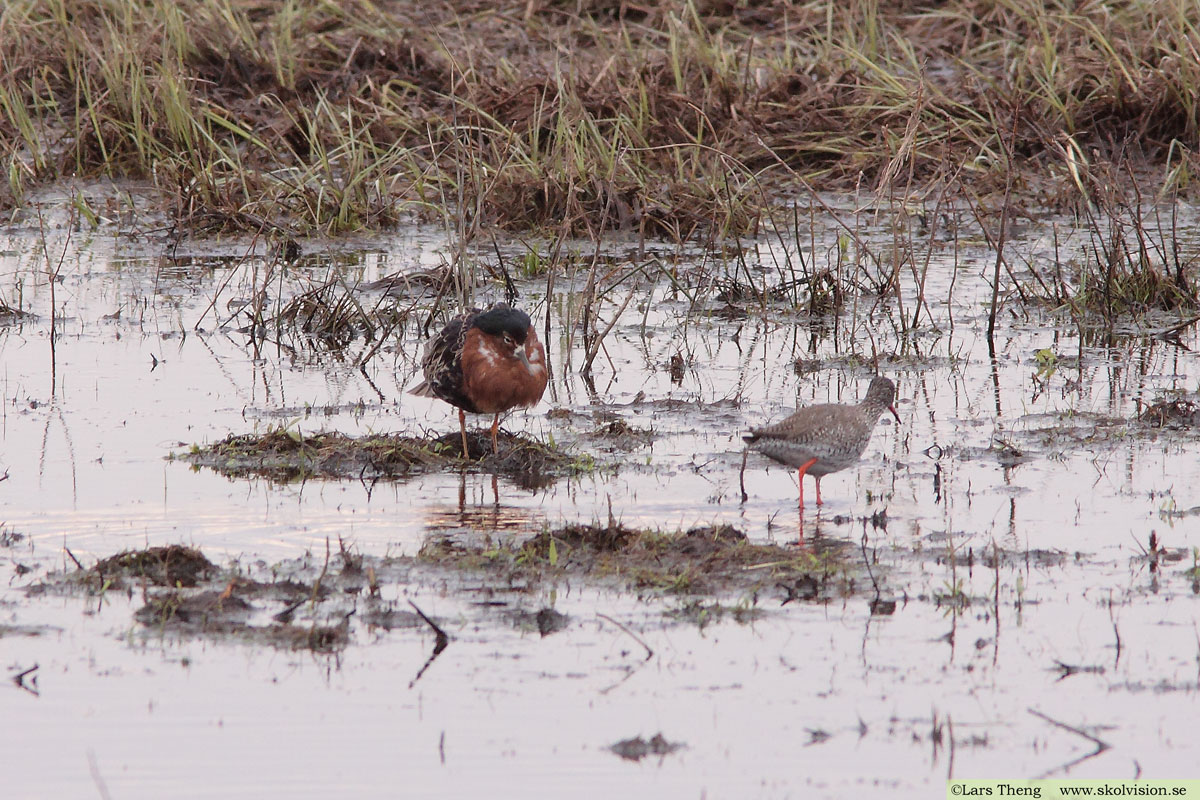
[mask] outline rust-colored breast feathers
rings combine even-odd
[[[531,327],[523,346],[530,368],[510,352],[495,338],[475,329],[468,331],[462,351],[463,390],[480,413],[496,413],[519,407],[533,406],[540,400],[546,388],[548,376],[545,361],[545,350]]]

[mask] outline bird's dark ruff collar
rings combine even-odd
[[[509,334],[518,343],[524,343],[531,324],[531,319],[526,313],[503,304],[497,304],[474,318],[472,325],[486,334],[495,335]]]

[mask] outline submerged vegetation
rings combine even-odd
[[[103,175],[152,181],[176,222],[188,230],[221,229],[340,232],[389,225],[408,209],[430,212],[466,236],[488,224],[517,230],[546,225],[578,234],[624,229],[671,238],[735,235],[753,230],[780,198],[808,189],[864,189],[901,202],[934,202],[947,192],[978,198],[1011,190],[1045,204],[1088,202],[1103,164],[1159,169],[1163,192],[1191,188],[1200,118],[1200,60],[1195,59],[1200,10],[1191,0],[1035,3],[958,0],[926,6],[874,0],[748,4],[685,0],[661,4],[528,2],[322,3],[210,0],[181,5],[110,0],[14,0],[0,11],[0,205],[22,204],[31,188],[69,176]]]

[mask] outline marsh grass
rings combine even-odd
[[[344,351],[358,339],[368,345],[397,326],[402,325],[408,313],[392,304],[382,307],[380,302],[373,302],[332,273],[326,280],[276,303],[273,312],[255,314],[256,306],[250,304],[240,312],[249,320],[242,330],[264,343],[271,341],[294,353],[314,349],[322,351]]]
[[[9,305],[3,298],[0,298],[0,326],[16,323],[28,318],[32,315],[16,306]]]
[[[1194,171],[1199,112],[1200,60],[1193,57],[1200,11],[1190,0],[1087,3],[952,2],[920,7],[864,0],[841,3],[700,4],[687,0],[655,5],[443,2],[392,5],[206,0],[181,6],[125,0],[14,0],[0,14],[0,204],[20,204],[31,187],[69,175],[105,175],[153,180],[180,225],[257,229],[264,222],[300,231],[336,232],[384,226],[411,210],[444,219],[467,238],[488,224],[514,229],[548,226],[590,236],[618,228],[666,238],[723,237],[753,232],[780,197],[799,191],[865,186],[885,196],[927,197],[961,169],[977,192],[1002,188],[1008,171],[1020,171],[1030,186],[1047,173],[1047,156],[1066,139],[1085,152],[1110,153],[1113,143],[1138,142],[1140,158],[1160,164],[1175,147],[1181,187]],[[1007,154],[1001,139],[1015,116],[1017,146]]]
[[[1158,192],[1145,196],[1141,187],[1150,181],[1133,173],[1134,165],[1127,157],[1115,165],[1108,162],[1093,166],[1064,150],[1077,194],[1073,210],[1087,240],[1074,257],[1062,256],[1056,228],[1050,269],[1039,269],[1027,264],[1032,279],[1019,286],[1020,292],[1050,304],[1069,308],[1074,315],[1098,314],[1108,320],[1125,315],[1139,316],[1147,312],[1185,313],[1195,311],[1200,303],[1200,288],[1197,284],[1195,249],[1183,245],[1186,238],[1179,229],[1179,198],[1169,171]]]
[[[387,338],[410,322],[415,313],[429,314],[428,295],[447,279],[436,272],[392,275],[381,281],[363,283],[342,253],[304,252],[295,239],[269,237],[265,244],[257,236],[241,246],[242,253],[204,261],[206,268],[219,267],[224,275],[215,282],[208,305],[192,325],[195,330],[214,320],[217,327],[243,333],[256,355],[268,347],[289,355],[318,361],[330,355],[342,362],[360,366],[372,358]],[[167,263],[193,264],[192,258],[168,258]]]
[[[428,298],[387,290],[374,299],[333,272],[309,278],[283,257],[247,261],[240,301],[231,307],[224,283],[213,296],[212,315],[248,333],[256,356],[268,346],[365,364],[396,329],[421,316],[424,335],[456,309],[477,304],[475,289],[491,282],[491,295],[515,296],[514,279],[545,278],[545,341],[551,343],[551,310],[561,303],[564,367],[588,377],[607,357],[606,340],[645,293],[675,293],[703,312],[768,318],[782,311],[821,324],[847,319],[855,335],[877,322],[879,309],[902,336],[923,325],[941,326],[925,296],[925,280],[945,223],[969,208],[996,254],[989,328],[1008,294],[1107,317],[1147,310],[1189,311],[1197,302],[1194,258],[1180,251],[1174,221],[1147,211],[1195,194],[1200,60],[1193,58],[1200,11],[1190,0],[1077,3],[956,0],[927,7],[867,0],[741,4],[478,3],[473,0],[378,6],[232,0],[203,0],[183,6],[114,0],[15,0],[0,13],[0,204],[19,207],[35,189],[68,176],[111,176],[152,182],[178,233],[248,231],[271,241],[384,228],[414,214],[440,222],[452,244]],[[1017,210],[1030,205],[1074,213],[1091,237],[1086,253],[1018,273],[1004,239]],[[704,245],[701,269],[681,270],[677,259],[580,257],[565,243],[617,232],[641,249],[649,237]],[[518,257],[480,257],[497,227],[551,241]],[[868,218],[894,220],[888,243],[866,232]],[[832,208],[827,191],[855,198],[852,213]],[[817,231],[828,213],[839,229],[834,244]],[[773,237],[766,257],[752,248]],[[76,216],[96,225],[85,203]]]

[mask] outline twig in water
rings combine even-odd
[[[949,754],[947,768],[947,780],[953,779],[955,756],[955,743],[953,729],[952,719],[948,714],[947,719],[947,733]]]
[[[995,541],[993,539],[994,581],[993,612],[995,621],[994,628],[993,664],[997,664],[1000,639],[1000,606],[999,602],[1000,586],[1000,552]]]
[[[1014,106],[1011,133],[1005,147],[1006,165],[1006,183],[998,235],[995,245],[997,253],[993,274],[992,288],[987,331],[987,340],[989,344],[989,353],[994,359],[994,333],[997,310],[1000,273],[1004,260],[1003,253],[1006,240],[1010,198],[1012,189],[1014,167],[1013,163],[1015,138],[1019,119],[1019,107]]]
[[[80,570],[86,570],[82,564],[64,544],[64,550],[65,552]]]
[[[1197,683],[1200,685],[1200,629],[1198,629],[1195,621],[1193,619],[1193,628],[1196,636],[1198,649],[1196,658],[1198,669]]]
[[[51,394],[54,395],[56,391],[56,374],[57,306],[55,287],[58,281],[71,241],[71,232],[74,228],[78,213],[77,207],[73,205],[67,227],[67,235],[56,263],[51,259],[46,240],[46,223],[42,216],[41,206],[37,205],[37,212],[39,224],[41,250],[46,263],[45,273],[48,283],[50,306],[50,330],[49,334],[50,354]]]
[[[314,609],[316,604],[323,580],[326,576],[330,559],[330,545],[328,537],[326,537],[326,551],[324,564],[321,572],[314,583],[312,593],[310,599],[310,604]]]
[[[1038,777],[1044,777],[1059,771],[1064,771],[1084,761],[1094,757],[1110,749],[1111,745],[1099,738],[1079,728],[1060,721],[1032,708],[1028,708],[1027,712],[1051,724],[1075,734],[1090,741],[1096,745],[1096,750],[1046,773]]]
[[[590,372],[593,361],[602,347],[604,339],[611,332],[630,303],[638,288],[634,286],[624,301],[614,314],[604,331],[598,334],[592,333],[595,337],[586,354],[585,363],[582,369],[584,373]]]
[[[1096,753],[1102,752],[1111,748],[1111,745],[1103,740],[1079,728],[1055,719],[1033,708],[1027,708],[1028,713],[1038,717],[1056,726],[1089,740],[1096,745],[1098,749]]]
[[[1111,592],[1107,603],[1111,623],[1113,627],[1115,640],[1115,650],[1114,669],[1119,662],[1122,646],[1118,624],[1114,612],[1114,607]]]
[[[100,795],[103,800],[111,800],[111,796],[103,779],[100,774],[99,769],[94,751],[89,749],[87,753],[90,773],[93,780]]]
[[[409,684],[411,689],[432,664],[439,654],[445,650],[449,643],[449,636],[413,602],[409,600],[409,604],[423,621],[433,629],[436,635],[434,648],[431,654]]]
[[[416,604],[409,600],[409,604],[423,621],[433,629],[436,635],[434,655],[443,651],[449,642],[449,638],[443,629],[439,626],[419,608]]]
[[[864,529],[860,544],[865,566],[874,589],[875,595],[875,601],[879,601],[881,597],[881,593],[880,588],[871,568],[870,562],[871,560],[867,552],[867,545],[868,535],[866,531],[865,519],[864,522]]]
[[[653,649],[649,647],[643,639],[626,626],[605,614],[597,613],[598,617],[609,622],[617,627],[636,641],[645,649],[647,654],[645,660],[649,660],[653,657],[654,653]]]
[[[39,669],[39,664],[35,664],[31,667],[26,669],[11,677],[11,681],[20,688],[25,690],[36,696],[40,695],[36,685],[36,675],[34,678],[32,684],[25,684],[24,679]]]
[[[743,504],[747,502],[748,498],[744,481],[744,476],[748,455],[748,448],[745,448],[743,452],[743,457],[739,474],[739,482],[741,494],[741,501]]]
[[[279,622],[286,624],[291,622],[293,616],[295,611],[307,601],[302,598],[291,603],[281,611],[271,617]]]

